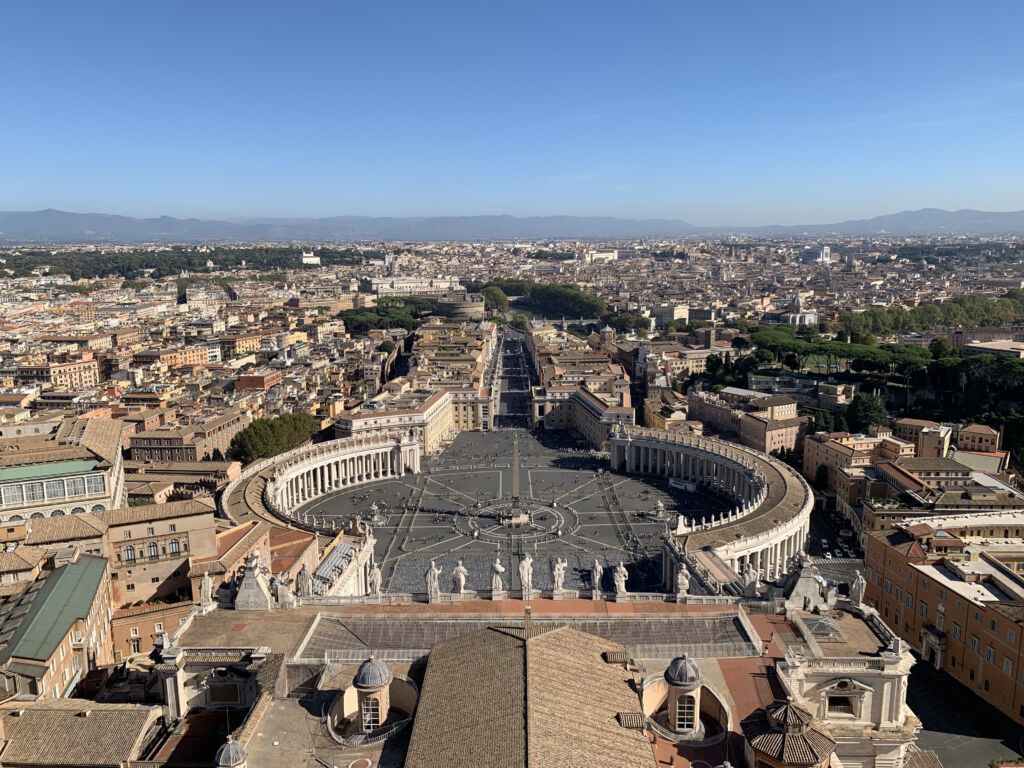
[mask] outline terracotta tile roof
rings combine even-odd
[[[631,675],[623,667],[606,663],[604,653],[623,650],[616,643],[565,627],[553,629],[535,626],[528,633],[522,628],[492,627],[435,644],[431,651],[406,760],[406,768],[563,768],[568,765],[586,765],[590,768],[650,768],[654,756],[644,733],[619,724],[644,719],[631,684]]]
[[[46,548],[35,546],[21,546],[13,551],[7,552],[0,552],[0,573],[29,570],[39,565],[46,553]]]
[[[26,545],[40,545],[98,538],[102,537],[108,527],[106,522],[92,513],[82,513],[84,514],[56,516],[45,518],[33,519],[29,521],[30,529],[26,537]]]
[[[29,703],[11,702],[0,706],[0,719],[6,739],[3,761],[5,766],[39,765],[60,766],[120,766],[137,759],[160,713],[160,707],[129,704],[109,704],[80,699],[57,699]]]
[[[742,721],[741,725],[744,736],[755,751],[783,764],[802,765],[819,765],[835,751],[836,743],[822,726],[814,722],[810,713],[786,701],[777,701],[767,707],[759,710]]]
[[[922,751],[909,752],[904,762],[904,768],[944,768],[937,754],[931,750],[920,750]]]
[[[154,504],[106,510],[95,513],[96,517],[102,519],[109,526],[132,524],[216,512],[216,504],[212,498],[199,498],[160,504]]]

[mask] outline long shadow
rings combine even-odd
[[[996,709],[972,691],[947,674],[936,670],[927,662],[919,658],[911,672],[908,684],[907,702],[921,720],[924,730],[977,738],[996,739],[1014,754],[1019,754],[1021,740],[1024,736],[1024,728]]]

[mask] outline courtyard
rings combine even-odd
[[[462,432],[442,453],[424,459],[421,473],[382,481],[320,498],[298,509],[297,515],[329,524],[335,519],[339,528],[357,514],[371,524],[376,543],[375,556],[382,569],[385,592],[423,592],[425,573],[432,559],[442,569],[441,590],[449,589],[451,572],[460,559],[468,571],[467,590],[489,590],[493,560],[501,558],[506,588],[519,590],[518,564],[528,552],[534,559],[533,586],[538,589],[552,588],[551,564],[559,557],[566,559],[565,589],[591,590],[591,570],[596,559],[604,569],[602,589],[611,590],[611,569],[622,561],[629,572],[628,591],[661,591],[661,535],[679,512],[695,521],[728,510],[728,501],[706,491],[689,492],[671,488],[663,479],[633,477],[609,472],[607,457],[581,447],[566,434],[514,428],[483,432]]]

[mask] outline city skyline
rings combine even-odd
[[[860,6],[859,15],[814,5],[786,15],[752,3],[722,9],[650,4],[637,14],[609,5],[491,8],[455,3],[429,8],[409,4],[376,8],[314,4],[297,11],[260,4],[178,7],[174,15],[128,5],[86,9],[67,4],[13,9],[9,25],[17,31],[1,54],[11,118],[0,127],[0,171],[7,182],[0,194],[0,210],[60,209],[152,216],[213,218],[315,216],[580,215],[680,219],[714,227],[835,222],[921,208],[1024,210],[1019,179],[1024,171],[1016,120],[1024,109],[1024,73],[1013,57],[1013,34],[1024,14],[1015,3],[993,3],[962,16],[953,3]],[[963,40],[985,39],[985,56],[966,55]]]

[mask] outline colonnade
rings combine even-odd
[[[711,439],[634,427],[616,431],[611,440],[611,462],[613,470],[687,480],[737,500],[740,504],[727,514],[691,524],[681,517],[676,532],[666,536],[677,556],[683,553],[674,543],[686,541],[686,546],[710,549],[743,580],[751,574],[773,581],[788,570],[792,561],[804,548],[808,533],[813,497],[805,481],[791,468],[751,449]],[[777,513],[770,526],[741,527],[746,519],[761,519]],[[667,588],[672,588],[673,573],[666,568]],[[769,504],[769,481],[766,472],[774,484]],[[673,559],[667,551],[665,560]]]
[[[670,441],[637,441],[617,435],[611,439],[611,465],[613,470],[688,480],[739,502],[740,506],[722,519],[732,518],[749,511],[761,503],[766,496],[767,484],[763,476],[757,472],[752,463],[743,458],[738,448],[734,451],[729,447],[707,440],[689,440],[678,437]]]
[[[401,440],[394,438],[381,438],[370,440],[347,438],[312,447],[275,467],[274,474],[267,486],[267,500],[277,513],[287,514],[303,504],[323,495],[368,482],[403,476],[407,473],[418,473],[420,469],[420,453],[418,444],[411,440]]]

